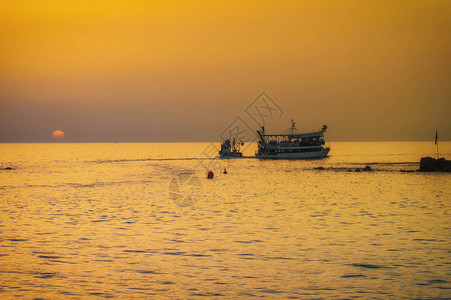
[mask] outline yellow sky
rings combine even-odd
[[[39,139],[47,133],[63,127],[79,140],[103,140],[117,135],[126,140],[207,140],[213,137],[264,89],[291,113],[273,127],[280,129],[287,127],[290,118],[298,119],[298,123],[309,129],[329,122],[332,138],[339,139],[389,140],[402,138],[417,140],[427,139],[430,131],[438,127],[447,139],[451,138],[451,129],[449,124],[451,68],[451,1],[410,1],[0,1],[0,108],[4,126],[0,132],[0,141],[15,139]],[[183,130],[164,124],[165,120],[174,120]],[[34,114],[32,124],[26,120],[27,114]],[[160,125],[160,134],[154,129]]]

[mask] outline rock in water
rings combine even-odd
[[[451,161],[449,161],[444,158],[435,159],[431,157],[422,157],[420,161],[420,169],[417,171],[424,172],[451,172]]]
[[[366,165],[368,166],[366,166],[361,170],[364,171],[373,171],[370,166]]]

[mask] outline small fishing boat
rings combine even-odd
[[[243,155],[240,150],[240,146],[242,146],[245,144],[242,142],[237,142],[234,138],[231,142],[229,138],[222,143],[221,144],[221,149],[219,152],[220,158],[233,158],[242,157]]]

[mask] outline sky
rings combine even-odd
[[[54,130],[64,130],[64,142],[185,142],[221,140],[220,135],[239,119],[246,128],[257,130],[259,124],[245,110],[259,103],[261,92],[281,109],[265,121],[266,132],[278,133],[290,127],[290,120],[295,119],[299,132],[320,129],[324,123],[328,125],[327,139],[331,141],[407,141],[434,140],[437,129],[441,140],[451,140],[451,0],[343,1],[74,1],[67,0],[14,1],[0,0],[0,142],[51,142]]]

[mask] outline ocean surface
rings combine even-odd
[[[417,169],[421,156],[435,156],[434,142],[331,142],[330,157],[320,160],[294,161],[283,160],[275,161],[250,158],[217,160],[211,143],[67,144],[0,144],[0,298],[51,299],[85,298],[190,299],[284,298],[289,299],[451,299],[451,174],[409,172]],[[451,142],[440,142],[441,156],[451,159]],[[254,143],[245,149],[245,155],[250,156],[257,150]],[[205,179],[208,168],[216,172],[213,180]],[[354,172],[367,165],[373,168],[373,172]],[[225,167],[229,174],[221,174]]]

